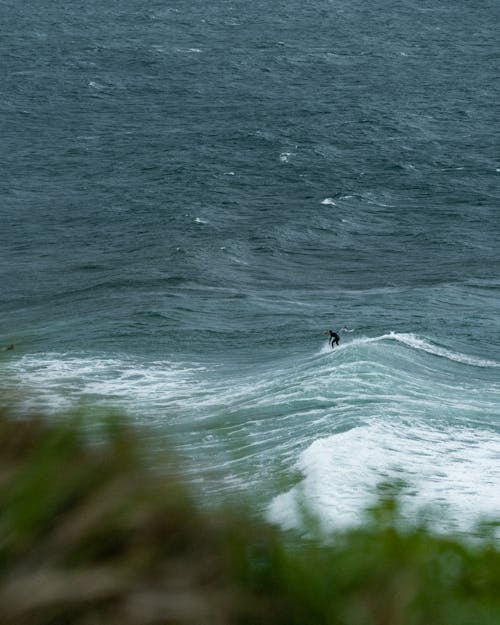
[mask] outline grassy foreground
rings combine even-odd
[[[0,415],[0,625],[147,625],[174,624],[221,625],[229,624],[318,625],[498,625],[500,621],[500,553],[489,538],[467,545],[420,530],[398,531],[397,505],[392,497],[383,500],[364,526],[332,537],[328,547],[318,539],[300,539],[281,532],[238,511],[198,511],[177,479],[153,474],[142,461],[140,447],[128,429],[110,424],[103,436],[106,441],[91,448],[83,442],[82,429],[74,423],[50,427],[38,420],[15,421]]]

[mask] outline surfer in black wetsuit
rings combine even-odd
[[[333,350],[335,343],[338,347],[340,338],[338,334],[332,330],[328,330],[323,333],[329,335],[329,346],[330,344]]]

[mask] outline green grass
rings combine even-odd
[[[88,446],[81,426],[69,417],[66,425],[48,425],[37,419],[15,420],[0,415],[0,625],[149,625],[170,624],[357,625],[500,625],[500,554],[490,531],[471,543],[433,534],[424,528],[404,528],[397,508],[397,492],[381,491],[380,501],[361,526],[327,537],[314,537],[314,522],[307,539],[283,532],[239,510],[199,511],[178,478],[148,470],[136,434],[112,421],[102,431],[103,442]]]

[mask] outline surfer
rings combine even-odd
[[[329,339],[328,342],[331,346],[333,350],[335,343],[338,347],[340,338],[338,334],[332,330],[328,330],[323,333],[329,335]]]

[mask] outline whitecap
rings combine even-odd
[[[421,350],[433,355],[446,358],[453,361],[477,367],[500,367],[500,363],[492,360],[477,358],[458,352],[453,351],[435,344],[428,340],[416,336],[412,334],[390,332],[389,334],[380,337],[374,340],[385,340],[390,339],[406,345],[414,349]]]
[[[198,48],[175,48],[175,51],[181,53],[194,54],[198,54],[202,52],[202,50]]]
[[[495,368],[500,367],[500,362],[488,359],[479,358],[462,353],[454,351],[438,345],[427,339],[423,338],[411,333],[400,333],[391,331],[383,335],[372,337],[358,337],[348,342],[341,343],[336,349],[345,349],[350,346],[367,344],[382,343],[386,341],[394,341],[418,351],[422,351],[435,356],[445,358],[452,361],[471,366],[488,368],[487,367]]]

